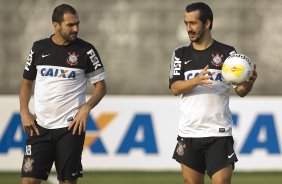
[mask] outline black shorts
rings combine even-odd
[[[173,158],[180,163],[203,174],[207,171],[207,173],[210,177],[215,173],[229,164],[232,164],[234,169],[234,163],[238,161],[235,153],[233,147],[234,141],[232,136],[224,137],[217,137],[195,138],[183,138],[178,136],[177,140],[178,140],[174,153]]]
[[[51,129],[46,129],[38,125],[37,124],[40,134],[39,136],[29,136],[26,142],[26,147],[25,154],[23,160],[22,169],[21,173],[22,177],[27,177],[39,179],[43,180],[47,180],[53,164],[55,161],[55,166],[58,176],[58,180],[62,181],[67,180],[73,181],[82,176],[83,172],[82,169],[81,158],[85,136],[85,133],[78,135],[72,135],[72,132],[67,129],[69,128]]]

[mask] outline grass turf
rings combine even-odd
[[[95,172],[85,172],[84,177],[78,180],[78,184],[109,184],[113,183],[118,184],[182,184],[182,176],[180,172],[136,172],[122,171],[118,172],[112,171],[106,172],[108,171],[97,171]],[[282,172],[238,172],[234,172],[232,179],[232,184],[282,184]],[[0,172],[0,183],[7,184],[11,184],[20,183],[20,173],[14,173]],[[205,177],[205,184],[209,184],[211,180],[207,177]],[[49,182],[42,182],[42,184],[49,184]],[[55,173],[52,175],[55,176]]]

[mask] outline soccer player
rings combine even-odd
[[[93,45],[77,37],[80,21],[76,11],[71,5],[63,4],[55,8],[52,15],[52,20],[55,33],[48,38],[34,42],[32,49],[28,57],[25,67],[19,95],[20,99],[20,110],[23,129],[28,135],[21,173],[22,173],[22,184],[38,184],[47,179],[54,162],[58,177],[59,183],[70,184],[77,183],[77,178],[83,175],[81,160],[86,128],[86,123],[90,112],[100,101],[106,93],[105,74],[103,65],[97,51]],[[34,94],[35,114],[31,113],[28,107],[32,92],[32,87],[35,80]],[[87,81],[94,85],[91,97],[86,102],[85,93],[86,85]]]
[[[236,52],[234,48],[214,40],[211,35],[211,31],[213,23],[213,13],[209,6],[203,3],[194,3],[187,6],[184,16],[184,22],[191,44],[176,49],[173,53],[171,64],[169,83],[169,87],[174,95],[181,95],[181,103],[180,107],[182,114],[179,123],[179,127],[178,140],[173,157],[176,161],[180,163],[185,184],[204,184],[204,177],[206,170],[213,184],[230,184],[234,164],[237,160],[236,154],[233,149],[232,124],[232,116],[229,107],[229,96],[228,92],[231,86],[222,79],[221,72],[222,65],[225,59]],[[255,69],[252,77],[249,77],[247,81],[234,87],[236,93],[242,97],[248,94],[251,90],[257,76]]]

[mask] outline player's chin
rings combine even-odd
[[[189,36],[190,41],[193,42],[197,42],[198,41],[198,37],[194,36]]]
[[[77,35],[70,35],[69,38],[69,40],[74,41],[77,39]]]

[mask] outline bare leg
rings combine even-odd
[[[24,184],[40,184],[41,182],[41,180],[39,179],[24,177],[22,177],[22,179],[21,183]]]
[[[67,180],[63,180],[65,181],[59,181],[60,184],[77,184],[77,180],[71,181]]]
[[[181,165],[182,172],[183,174],[184,184],[204,184],[204,176],[203,174],[188,167],[182,164]]]
[[[231,180],[233,168],[232,165],[228,165],[222,169],[218,171],[214,174],[212,176],[212,184],[231,184]]]

